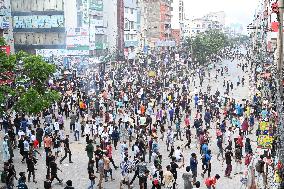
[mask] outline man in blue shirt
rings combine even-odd
[[[195,108],[199,107],[198,106],[198,101],[199,99],[197,93],[194,98]]]
[[[207,108],[206,111],[204,115],[205,126],[208,128],[210,128],[211,114]]]
[[[197,182],[196,181],[197,173],[197,168],[198,162],[197,157],[195,153],[193,153],[191,154],[190,163],[190,168],[192,172],[193,183]]]
[[[172,124],[174,116],[174,109],[172,107],[169,111],[170,121],[172,127]]]
[[[202,146],[202,155],[204,155],[208,153],[208,147],[207,143],[204,143]]]
[[[211,158],[212,158],[211,154],[211,150],[207,150],[209,151],[204,155],[203,154],[202,163],[203,163],[202,167],[204,170],[202,174],[201,172],[201,176],[204,177],[204,175],[208,170],[208,177],[210,177],[211,167]],[[205,165],[205,169],[204,167]]]

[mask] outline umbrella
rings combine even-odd
[[[156,72],[154,71],[149,71],[148,76],[151,77],[155,77],[156,76]]]
[[[271,73],[270,73],[264,72],[266,73],[261,73],[261,77],[264,78],[269,78],[271,75]]]
[[[72,74],[71,73],[71,72],[67,70],[65,72],[64,70],[64,75]]]
[[[263,69],[260,67],[259,66],[256,70],[257,72],[261,72]]]

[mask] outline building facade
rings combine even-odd
[[[184,0],[173,0],[172,7],[172,16],[171,23],[172,33],[174,36],[172,35],[172,36],[175,41],[178,45],[183,38],[184,29],[185,23],[184,4]],[[177,30],[179,30],[178,34],[177,35]],[[179,37],[179,38],[176,37],[180,36]]]
[[[104,19],[107,27],[106,28],[107,43],[108,51],[111,54],[116,54],[117,50],[117,10],[117,0],[104,0]]]
[[[124,6],[124,0],[117,0],[117,54],[117,59],[120,60],[124,59],[124,50],[125,46],[124,39]]]
[[[48,1],[44,0],[39,0],[35,1],[31,0],[19,0],[15,1],[11,1],[11,6],[13,22],[13,28],[14,46],[16,52],[22,50],[33,53],[35,53],[36,49],[64,49],[66,45],[65,40],[66,36],[65,31],[64,4],[64,0],[52,0]]]
[[[0,1],[0,36],[4,38],[7,44],[7,46],[1,48],[5,48],[6,52],[10,52],[9,53],[14,51],[14,43],[13,34],[12,29],[13,31],[12,22],[11,11],[11,7],[10,0],[4,0]]]
[[[225,21],[226,15],[224,11],[221,11],[217,12],[211,12],[207,14],[203,17],[205,20],[209,20],[214,22],[218,22],[221,28],[223,28],[225,25]]]
[[[143,13],[142,12],[143,18],[143,23],[142,30],[143,34],[145,32],[144,41],[145,39],[145,44],[150,46],[153,47],[157,44],[164,44],[162,43],[169,44],[165,41],[170,41],[172,37],[171,36],[171,21],[172,1],[170,0],[144,0],[143,3],[143,9],[142,7]]]
[[[216,21],[209,20],[204,18],[197,18],[199,19],[195,19],[190,22],[188,27],[189,29],[189,34],[192,38],[193,37],[199,34],[199,33],[203,33],[209,30],[222,30],[223,32],[224,27],[220,22]]]
[[[129,0],[125,0],[124,3],[124,38],[125,48],[129,48],[131,47],[133,48],[138,47],[138,35],[140,31],[140,12],[137,5],[137,1]]]

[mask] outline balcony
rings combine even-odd
[[[60,33],[65,33],[65,28],[63,27],[61,28],[15,28],[14,27],[13,32],[18,33],[29,33],[27,32],[36,33],[55,33],[53,32]]]
[[[29,44],[14,44],[15,50],[16,52],[21,50],[25,50],[40,49],[65,49],[66,45],[65,44],[57,45],[43,45],[31,44],[33,45]]]
[[[32,11],[28,12],[14,11],[11,13],[13,17],[14,16],[26,16],[41,15],[50,15],[48,16],[55,15],[64,15],[64,11],[48,10],[50,11]]]

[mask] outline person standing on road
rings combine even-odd
[[[102,189],[102,181],[104,177],[105,174],[103,173],[105,173],[104,168],[104,162],[103,155],[101,155],[97,158],[99,158],[98,163],[98,168],[99,178],[99,182],[97,186],[100,188],[98,189]]]
[[[52,141],[51,137],[49,135],[45,135],[44,140],[44,146],[46,154],[47,157],[49,151],[51,151],[51,147]]]
[[[39,143],[39,148],[41,148],[42,144],[44,131],[43,130],[40,126],[41,125],[37,125],[36,134],[36,139]]]
[[[189,165],[191,169],[192,173],[193,180],[194,184],[196,182],[197,172],[197,167],[198,163],[197,156],[194,152],[193,154],[192,152],[190,160],[190,165]]]
[[[94,160],[90,160],[88,166],[88,172],[90,183],[90,187],[89,185],[88,189],[94,189],[95,182],[95,178],[97,178],[94,172]]]
[[[88,159],[89,157],[89,162],[93,159],[94,149],[94,147],[92,143],[94,141],[90,140],[89,140],[87,145],[85,149],[85,150],[87,153]]]
[[[193,188],[192,183],[192,174],[190,172],[190,166],[188,166],[186,167],[186,171],[187,172],[183,173],[182,177],[184,181],[184,189],[191,189]]]
[[[179,166],[178,165],[176,162],[176,157],[172,157],[172,162],[170,164],[171,168],[171,172],[172,172],[174,178],[173,189],[177,188],[176,187],[177,182],[176,184],[177,177],[177,169],[179,169],[184,166],[184,163]]]
[[[32,174],[33,176],[33,182],[36,183],[37,183],[35,179],[35,165],[37,162],[35,158],[32,153],[30,153],[26,161],[27,165],[28,177],[28,182],[30,182],[30,178]]]
[[[169,165],[165,168],[168,169],[164,172],[163,177],[164,177],[163,182],[166,189],[172,189],[173,185],[175,181],[174,177],[171,171],[171,166]]]
[[[227,148],[227,149],[225,153],[225,160],[226,166],[225,173],[225,177],[231,178],[230,173],[231,175],[232,169],[232,156],[233,158],[232,148],[231,147]]]

